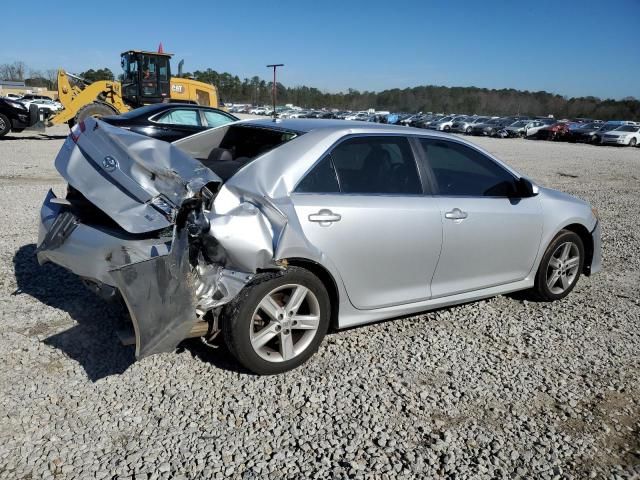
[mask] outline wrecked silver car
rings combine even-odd
[[[302,364],[316,351],[329,327],[342,328],[529,288],[542,300],[559,300],[573,289],[581,274],[591,275],[600,269],[600,229],[595,213],[585,201],[537,186],[484,151],[459,138],[423,130],[331,120],[256,120],[235,122],[169,144],[114,127],[93,118],[76,125],[55,160],[56,168],[69,185],[63,199],[49,192],[41,209],[37,256],[40,263],[53,262],[79,275],[90,289],[108,299],[122,297],[131,315],[137,358],[174,349],[184,338],[201,336],[210,339],[221,333],[232,354],[248,369],[261,374],[280,373]]]

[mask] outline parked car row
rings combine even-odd
[[[471,115],[417,114],[403,119],[399,123],[403,125],[434,130],[480,136],[487,136],[503,138],[511,138],[518,137],[530,139],[557,141],[582,142],[586,143],[631,146],[640,146],[640,123],[628,121],[606,121],[585,119],[567,120],[559,120],[552,118],[533,118],[520,116],[494,117]]]
[[[60,102],[55,101],[50,97],[44,95],[26,94],[21,96],[16,94],[8,94],[3,98],[14,102],[18,102],[24,105],[29,109],[30,105],[36,105],[41,110],[51,113],[62,110],[63,106]]]

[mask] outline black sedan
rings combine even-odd
[[[21,103],[10,99],[0,98],[0,137],[4,136],[11,131],[16,132],[20,132],[26,128],[35,124],[39,119],[39,112],[38,107],[34,105],[27,107]]]
[[[577,128],[571,129],[568,135],[568,140],[571,142],[599,143],[599,139],[597,135],[598,131],[603,127],[603,123],[586,123]]]
[[[162,103],[141,107],[120,115],[103,117],[102,120],[112,125],[128,129],[137,133],[165,141],[170,142],[189,136],[207,129],[216,127],[239,120],[237,117],[219,109],[192,104],[176,103]]]

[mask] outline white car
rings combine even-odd
[[[437,122],[433,125],[429,126],[430,129],[434,129],[439,131],[443,131],[447,132],[450,131],[454,123],[459,122],[465,121],[468,117],[464,115],[459,115],[457,116],[452,116],[446,117]]]
[[[249,111],[250,114],[261,115],[265,115],[266,111],[267,110],[263,107],[256,107],[258,108],[254,108]]]
[[[345,120],[364,120],[364,119],[369,117],[369,113],[364,111],[360,111],[346,117],[345,116]]]
[[[556,122],[552,119],[543,119],[541,120],[534,120],[530,122],[525,126],[524,130],[526,138],[534,138],[539,130]]]
[[[61,103],[52,100],[37,99],[33,100],[22,100],[21,102],[28,108],[31,104],[37,105],[39,109],[44,110],[48,110],[53,113],[53,112],[57,112],[63,109],[63,107]]]
[[[20,95],[12,93],[9,93],[5,95],[4,98],[15,101],[18,100],[22,99],[22,95]]]
[[[623,125],[602,135],[602,144],[608,144],[630,146],[632,147],[640,145],[640,126],[627,124],[629,125]]]

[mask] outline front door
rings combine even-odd
[[[441,297],[509,283],[524,279],[532,269],[540,245],[542,230],[542,212],[538,197],[518,198],[516,177],[501,165],[481,152],[455,141],[435,139],[422,139],[421,143],[437,189],[437,198],[440,206],[443,229],[443,242],[441,255],[431,286],[433,297]]]

